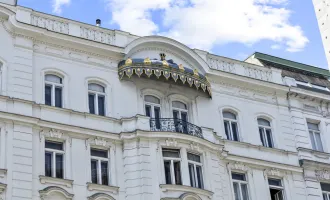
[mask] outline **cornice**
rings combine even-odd
[[[119,187],[106,185],[103,185],[91,183],[87,183],[87,189],[90,191],[107,192],[109,192],[113,194],[118,194],[119,191]]]
[[[5,189],[6,191],[7,184],[0,183],[0,193],[1,195],[4,191]],[[1,200],[1,196],[0,198]]]
[[[209,198],[211,200],[214,193],[210,191],[203,189],[196,188],[188,186],[182,185],[165,184],[161,184],[160,186],[159,184],[160,189],[165,192],[170,191],[168,192],[174,191],[178,191],[187,193],[191,193],[205,196]]]
[[[64,186],[68,188],[72,188],[73,184],[73,180],[65,179],[56,178],[44,176],[40,175],[39,178],[40,179],[40,183],[45,184],[55,185]]]
[[[7,173],[7,169],[0,169],[0,178],[6,177],[5,176]]]
[[[318,151],[311,149],[300,147],[298,147],[297,150],[299,152],[308,152],[312,154],[316,157],[323,159],[325,159],[327,161],[330,157],[330,153]]]

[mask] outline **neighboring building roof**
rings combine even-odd
[[[312,76],[328,78],[330,77],[330,73],[329,70],[324,69],[315,67],[313,66],[300,63],[269,55],[257,52],[254,53],[254,58],[264,62],[267,65],[277,68],[285,69],[291,71],[295,71],[300,72],[307,75],[312,75]]]

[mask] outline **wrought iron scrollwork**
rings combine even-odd
[[[150,121],[150,127],[151,131],[171,132],[176,132],[180,133],[187,134],[198,137],[203,138],[202,129],[199,127],[195,125],[180,119],[168,118],[151,118]]]

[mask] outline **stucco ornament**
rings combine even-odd
[[[86,140],[86,150],[88,146],[89,145],[103,147],[110,148],[112,143],[109,140],[108,142],[105,138],[99,137],[95,137],[97,138],[90,138]]]
[[[234,163],[229,163],[228,166],[229,169],[234,170],[247,172],[249,169],[250,168],[243,163],[241,162],[236,162]]]
[[[55,186],[51,186],[39,191],[40,196],[41,200],[47,200],[49,196],[54,195],[59,195],[57,196],[62,197],[67,200],[72,200],[74,196],[75,195],[71,194],[62,188],[60,187]]]
[[[275,168],[270,168],[272,169],[266,169],[264,170],[264,174],[265,178],[269,176],[276,177],[284,177],[285,175],[285,173],[284,172],[280,170]]]
[[[319,180],[330,180],[330,174],[328,170],[316,170],[315,173],[316,178]]]
[[[190,145],[190,149],[193,151],[200,151],[200,147],[198,143],[194,142],[191,142]]]
[[[63,134],[64,136],[63,132],[60,131],[55,129],[44,129],[40,131],[40,140],[41,142],[41,138],[44,137],[56,139],[64,139]]]
[[[165,142],[166,142],[166,146],[171,147],[169,146],[176,147],[177,145],[177,141],[176,140],[172,138],[168,138]]]

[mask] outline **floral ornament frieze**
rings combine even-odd
[[[317,179],[318,180],[330,180],[330,174],[328,170],[317,170],[315,171],[315,175]]]
[[[203,92],[207,92],[212,97],[211,91],[211,87],[209,82],[206,77],[199,73],[196,69],[192,70],[193,69],[186,68],[181,64],[177,65],[169,60],[168,61],[164,60],[152,60],[148,58],[144,59],[131,59],[129,58],[120,62],[118,66],[119,68],[118,73],[121,80],[125,75],[130,79],[135,73],[139,77],[146,75],[149,79],[153,74],[158,78],[163,77],[167,80],[171,79],[170,78],[176,82],[179,80],[184,84],[187,83],[191,87],[195,86],[197,90],[201,88]]]

